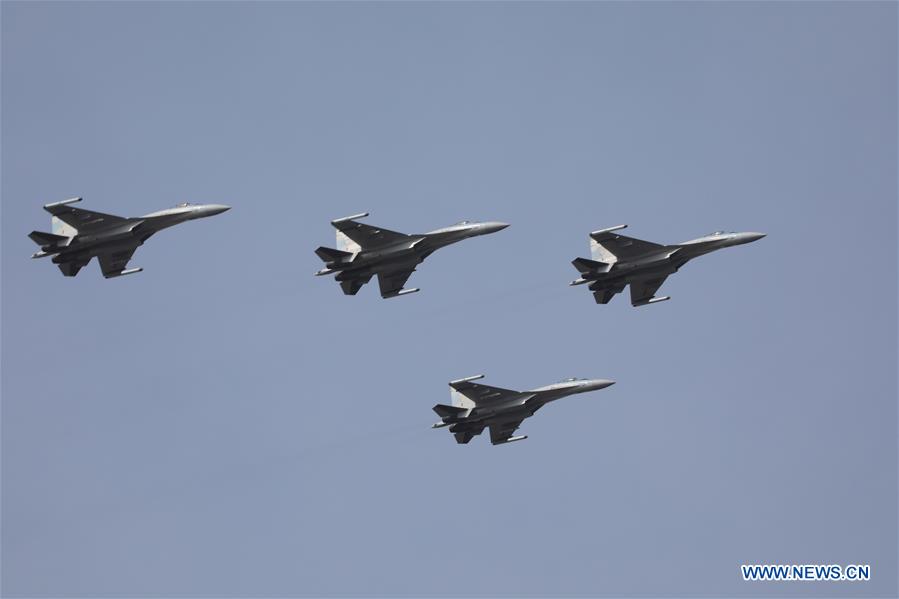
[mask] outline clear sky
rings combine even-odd
[[[148,596],[895,596],[897,592],[897,5],[893,3],[28,3],[2,2],[2,591],[5,596],[107,597]],[[75,279],[65,279],[49,261],[32,261],[29,231],[50,228],[41,204],[83,195],[83,207],[134,217],[184,201],[227,203],[231,212],[159,233],[134,255],[142,274],[105,281],[94,262]],[[311,276],[321,265],[312,250],[335,241],[330,218],[370,210],[368,222],[408,233],[431,230],[464,219],[506,221],[511,228],[438,251],[409,280],[421,293],[384,302],[373,284],[346,298],[332,280]],[[624,296],[597,306],[585,288],[566,286],[577,274],[569,260],[588,255],[588,231],[622,223],[637,237],[670,244],[721,229],[766,232],[768,238],[691,262],[661,289],[673,301],[634,310]],[[489,384],[524,389],[572,376],[615,378],[615,387],[555,403],[524,424],[525,442],[492,448],[485,436],[459,447],[445,430],[430,430],[432,404],[449,401],[447,381],[481,372]],[[870,563],[869,583],[785,584],[742,582],[741,563]]]

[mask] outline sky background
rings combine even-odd
[[[252,596],[895,596],[897,592],[897,5],[893,3],[50,3],[2,2],[2,594],[9,597]],[[506,221],[511,228],[436,252],[409,281],[421,294],[381,301],[374,283],[346,298],[332,280],[317,277],[316,246],[335,244],[329,219],[370,210],[368,222],[411,234],[467,219]],[[73,280],[28,255],[38,249],[25,235],[50,228],[43,204],[77,196],[88,209],[135,217],[185,201],[227,203],[232,211],[161,232],[135,254],[139,275],[104,281],[94,261]],[[767,239],[695,260],[661,288],[673,301],[634,310],[624,295],[601,307],[574,280],[573,257],[589,255],[588,232],[623,223],[639,238],[672,244],[720,229],[766,232]],[[613,378],[615,387],[555,403],[521,427],[528,441],[492,448],[486,435],[459,447],[445,430],[431,430],[433,404],[450,400],[446,381],[479,373],[498,387],[531,388],[572,376]],[[873,575],[868,583],[788,584],[742,582],[741,563],[868,563]]]

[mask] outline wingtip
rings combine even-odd
[[[81,197],[72,198],[65,200],[46,204],[42,207],[46,210],[54,207],[66,205],[74,203],[81,202],[83,198]]]
[[[480,374],[471,376],[451,381],[449,383],[450,386],[481,379],[485,377],[485,374]]]
[[[365,212],[356,214],[349,216],[338,218],[331,221],[331,224],[335,226],[342,223],[354,220],[367,217],[369,216],[369,212]]]
[[[613,232],[627,228],[628,226],[627,224],[619,225],[598,230],[590,233],[591,237]]]

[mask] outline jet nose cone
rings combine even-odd
[[[600,390],[608,387],[615,384],[615,381],[606,379],[596,379],[588,382],[586,386],[591,390]]]
[[[753,232],[739,232],[735,233],[731,233],[723,240],[722,245],[727,247],[745,244],[753,242],[765,237],[765,233]]]
[[[487,234],[497,232],[502,230],[508,227],[509,225],[508,223],[498,222],[488,222],[482,224],[483,233]]]
[[[216,204],[211,204],[206,206],[205,212],[209,216],[220,214],[229,210],[231,207],[226,205]]]

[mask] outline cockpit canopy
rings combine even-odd
[[[722,230],[718,230],[720,231],[716,231],[710,235],[714,236],[719,236],[727,234],[727,232]]]
[[[190,203],[188,202],[181,202],[183,203],[178,203],[176,206],[177,208],[190,206]]]
[[[471,221],[465,220],[463,220],[456,223],[454,224],[457,225],[466,225],[471,224]]]
[[[573,382],[581,380],[586,380],[578,377],[569,377],[571,378],[566,378],[559,382]]]

